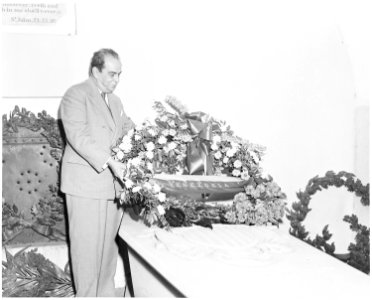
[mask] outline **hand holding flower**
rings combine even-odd
[[[125,163],[113,160],[115,159],[110,158],[107,163],[108,166],[113,173],[115,177],[121,180],[122,181],[126,174],[126,163]]]

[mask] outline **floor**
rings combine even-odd
[[[116,288],[115,291],[116,297],[130,297],[129,291],[125,289],[125,287],[121,288]]]
[[[27,251],[35,248],[37,249],[37,253],[41,254],[48,259],[54,263],[63,270],[68,260],[68,251],[67,247],[64,242],[60,244],[56,244],[46,243],[48,244],[32,245]],[[125,297],[130,297],[128,289],[125,293],[125,284],[123,264],[120,256],[117,265],[117,270],[115,278],[115,285],[119,287],[115,289],[116,297],[124,297],[124,293],[126,294]],[[10,253],[14,255],[14,254],[19,251],[24,247],[16,246],[9,246],[7,248]],[[2,257],[5,258],[5,251],[3,247],[2,252]]]

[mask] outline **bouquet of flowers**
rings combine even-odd
[[[245,192],[238,193],[234,197],[233,204],[229,207],[225,209],[224,216],[226,222],[234,224],[262,225],[269,223],[277,225],[283,216],[285,211],[285,204],[283,200],[287,197],[281,190],[279,186],[274,182],[272,177],[269,176],[267,179],[261,177],[256,179],[250,178],[248,183],[245,187]]]
[[[211,218],[215,222],[257,224],[278,223],[284,215],[284,202],[285,196],[271,179],[262,179],[262,171],[259,165],[265,150],[262,146],[254,144],[235,135],[228,125],[223,121],[215,119],[201,112],[188,113],[186,108],[176,99],[170,96],[164,100],[174,111],[169,110],[160,102],[156,101],[153,107],[157,113],[154,123],[147,121],[129,132],[117,142],[117,146],[113,148],[113,158],[127,164],[127,176],[123,178],[124,188],[120,200],[122,204],[133,205],[139,209],[139,213],[149,225],[157,224],[164,227],[169,227],[170,220],[174,220],[175,215],[183,220],[177,225],[186,226],[200,221],[200,215],[205,219]],[[187,205],[179,205],[179,200],[165,194],[153,178],[156,173],[177,174],[194,174],[232,176],[240,178],[247,182],[245,192],[235,196],[232,206],[218,205],[212,208],[204,203],[190,199]]]
[[[159,222],[164,225],[168,224],[164,218],[165,209],[168,207],[166,200],[166,194],[161,192],[161,187],[155,182],[151,180],[155,172],[155,168],[154,157],[160,155],[164,151],[164,157],[167,156],[174,158],[169,152],[171,146],[174,153],[177,148],[173,142],[170,147],[164,135],[160,134],[159,128],[146,122],[142,126],[131,130],[123,137],[117,147],[113,148],[114,158],[119,161],[126,162],[127,166],[126,174],[129,174],[123,180],[125,188],[122,193],[120,199],[121,203],[129,204],[133,204],[141,208],[140,215],[144,217],[150,225]],[[169,163],[171,171],[175,169],[177,164],[173,163],[178,159],[174,159]]]

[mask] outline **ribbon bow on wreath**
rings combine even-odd
[[[212,138],[212,126],[209,121],[210,117],[206,114],[202,112],[194,112],[192,113],[184,113],[183,116],[187,121],[190,130],[194,140],[187,145],[187,149],[186,166],[187,170],[190,175],[213,175],[213,158],[209,152],[210,145]]]

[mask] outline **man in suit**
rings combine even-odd
[[[135,126],[131,119],[125,114],[121,101],[113,92],[118,84],[122,66],[118,54],[110,49],[102,49],[94,53],[91,61],[89,71],[89,79],[68,89],[61,101],[60,108],[60,114],[66,136],[66,145],[62,160],[61,177],[61,189],[66,195],[66,200],[69,228],[70,252],[72,267],[72,273],[77,296],[115,296],[114,276],[116,269],[118,250],[115,240],[122,217],[122,212],[114,200],[121,188],[118,178],[123,178],[126,165],[111,159],[111,148],[116,144],[117,140]]]

